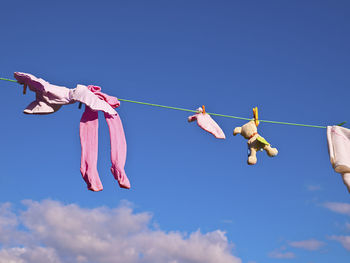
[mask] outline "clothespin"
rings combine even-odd
[[[202,107],[203,112],[201,113],[205,114],[206,113],[205,108],[205,106],[203,104]]]
[[[27,88],[27,84],[24,84],[23,87],[23,93],[25,96]]]
[[[254,107],[256,108],[253,108],[254,121],[256,126],[257,128],[259,124],[258,115],[258,107]]]

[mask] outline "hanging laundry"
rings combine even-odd
[[[32,91],[36,93],[36,100],[29,104],[23,112],[27,114],[48,114],[53,113],[60,109],[62,105],[71,104],[77,102],[83,102],[86,106],[80,122],[80,135],[82,152],[81,157],[81,173],[90,190],[95,191],[99,191],[103,189],[97,170],[98,138],[98,111],[103,111],[109,128],[111,147],[111,160],[112,164],[111,171],[121,188],[130,188],[130,183],[125,173],[124,168],[126,157],[126,142],[123,127],[119,116],[114,109],[120,105],[120,103],[117,98],[108,95],[101,92],[101,88],[96,86],[87,86],[78,84],[75,89],[69,89],[65,87],[54,85],[42,79],[27,73],[15,72],[14,75],[19,84],[24,84],[24,94],[27,86]]]
[[[88,106],[86,104],[80,123],[80,135],[82,152],[81,155],[81,168],[80,168],[83,178],[87,184],[89,190],[95,191],[99,191],[103,189],[97,170],[98,142],[98,112],[93,110]],[[130,189],[130,183],[125,173],[124,168],[126,157],[126,149],[127,151],[125,136],[122,124],[118,114],[111,115],[107,113],[104,113],[105,118],[109,128],[111,148],[111,160],[112,164],[111,171],[115,178],[118,182],[120,187]],[[87,88],[99,98],[107,103],[113,108],[119,107],[120,103],[117,98],[100,92],[101,88],[96,86],[88,86]]]
[[[346,128],[338,126],[327,126],[327,137],[329,154],[331,163],[333,167],[336,172],[342,174],[343,181],[347,188],[350,194],[350,130]]]
[[[259,126],[258,113],[258,109],[257,107],[253,109],[254,119],[255,120],[250,121],[241,127],[236,127],[234,130],[233,135],[241,134],[244,138],[248,139],[248,148],[250,153],[249,154],[247,164],[252,165],[256,164],[257,160],[256,153],[260,150],[265,150],[270,157],[276,156],[278,154],[278,150],[276,148],[272,148],[268,142],[262,137],[258,134],[257,129],[258,124]]]
[[[27,86],[28,86],[30,90],[36,93],[36,100],[29,104],[23,112],[27,114],[49,114],[55,112],[60,109],[62,105],[72,104],[78,101],[88,105],[91,109],[105,112],[111,114],[116,114],[116,111],[107,103],[103,100],[101,100],[90,91],[86,86],[78,84],[75,89],[71,89],[61,86],[54,85],[42,79],[27,73],[15,72],[14,76],[18,82],[24,86],[24,92]]]
[[[199,127],[208,132],[214,135],[216,138],[221,139],[225,139],[225,135],[224,133],[217,123],[212,119],[210,115],[205,112],[205,108],[203,105],[202,108],[198,108],[196,114],[188,117],[188,122],[192,122],[196,120]]]

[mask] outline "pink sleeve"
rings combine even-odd
[[[188,122],[192,122],[196,120],[197,119],[197,115],[199,114],[196,114],[188,117]]]

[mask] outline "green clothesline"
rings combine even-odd
[[[0,78],[0,80],[8,81],[12,82],[16,82],[17,84],[17,81],[15,80],[3,78]]]
[[[164,108],[189,112],[194,112],[194,113],[198,112],[196,110],[192,110],[181,108],[168,106],[150,103],[136,101],[118,98],[118,100],[133,103],[151,106]],[[264,120],[258,120],[261,122],[288,125],[299,126],[317,128],[328,128],[325,126],[312,125],[295,123],[285,122],[274,121]],[[252,118],[237,117],[237,116],[219,114],[206,112],[206,113],[210,115],[223,117],[250,121]],[[0,78],[0,80],[8,81],[17,83],[17,81],[12,79]],[[343,125],[347,122],[343,122],[337,125],[341,126]]]

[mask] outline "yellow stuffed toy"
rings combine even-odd
[[[278,154],[278,150],[276,148],[272,148],[268,142],[262,137],[258,134],[257,129],[258,124],[259,126],[258,115],[258,109],[257,107],[253,109],[254,119],[255,120],[250,121],[241,127],[236,127],[234,130],[233,135],[241,134],[244,138],[248,139],[248,147],[250,151],[247,163],[250,165],[254,165],[257,161],[256,152],[260,150],[265,150],[270,157],[276,156]]]

